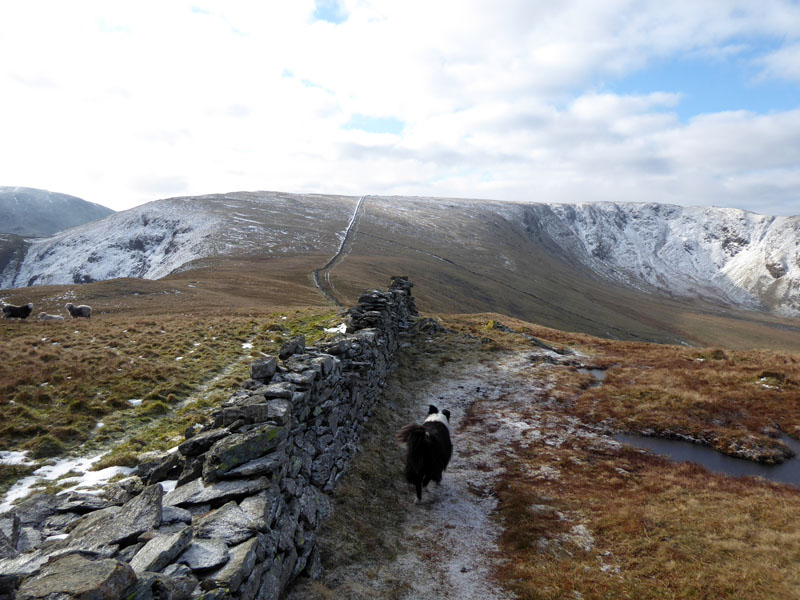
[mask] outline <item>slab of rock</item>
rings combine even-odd
[[[120,561],[111,559],[89,560],[78,555],[72,554],[52,561],[37,575],[23,581],[17,593],[17,600],[31,600],[57,598],[72,598],[88,600],[118,600],[125,597],[127,593],[136,583],[136,575],[130,566]]]
[[[11,541],[6,537],[7,536],[0,531],[0,559],[4,559],[13,558],[17,556],[18,552],[16,548],[16,544],[12,545]]]
[[[0,517],[0,540],[5,536],[5,541],[13,547],[16,547],[19,535],[20,527],[21,526],[19,518],[15,512],[9,512]]]
[[[298,335],[283,343],[278,354],[280,359],[284,360],[295,354],[301,354],[305,352],[305,335]]]
[[[236,592],[239,588],[244,580],[252,571],[256,561],[256,552],[258,544],[258,539],[254,537],[237,546],[230,548],[230,560],[222,567],[205,578],[211,581],[218,587],[227,588],[232,592]]]
[[[176,506],[162,506],[162,525],[174,523],[191,523],[192,519],[192,513],[189,511]]]
[[[69,536],[65,539],[54,543],[52,548],[56,550],[74,549],[88,551],[106,556],[113,555],[116,550],[113,546],[134,540],[143,533],[158,528],[162,520],[162,501],[163,489],[158,483],[144,489],[144,491],[121,507],[113,506],[90,513],[69,526]]]
[[[236,545],[256,535],[258,524],[243,511],[236,502],[231,501],[220,508],[197,520],[194,525],[195,537],[205,539],[222,539],[230,546]]]
[[[207,485],[200,479],[193,480],[185,485],[177,487],[164,497],[164,504],[168,506],[186,506],[199,504],[216,503],[253,495],[270,486],[270,480],[266,477],[260,477],[256,479],[226,480]]]
[[[13,558],[0,559],[0,573],[7,575],[19,576],[20,577],[31,575],[37,573],[50,557],[46,554],[40,551],[35,551],[21,554]]]
[[[243,499],[240,503],[240,508],[258,525],[260,529],[266,529],[270,527],[278,515],[282,500],[281,493],[277,486],[272,486],[257,494]]]
[[[147,571],[159,571],[165,567],[184,551],[192,539],[193,535],[192,527],[185,527],[179,532],[169,535],[158,535],[146,543],[142,549],[136,554],[130,562],[131,566],[137,574]]]
[[[197,588],[198,582],[192,575],[179,577],[171,576],[163,573],[145,572],[138,575],[138,582],[128,598],[132,600],[189,600],[192,596],[193,591]]]
[[[222,474],[223,477],[251,477],[257,475],[271,475],[279,472],[288,463],[288,457],[285,450],[280,450],[246,463],[227,472]]]
[[[69,492],[65,494],[60,494],[55,497],[60,500],[55,510],[60,513],[72,512],[73,513],[83,514],[106,508],[112,505],[110,501],[99,496],[91,494],[75,492]]]
[[[137,476],[135,475],[122,479],[111,485],[107,486],[102,495],[113,504],[121,505],[127,502],[142,492],[145,486],[143,481]]]
[[[273,425],[267,425],[246,433],[233,434],[216,442],[208,452],[206,461],[203,467],[203,478],[207,481],[216,481],[222,474],[250,461],[265,455],[288,437],[288,433],[286,428]]]
[[[59,499],[50,494],[41,493],[32,495],[15,506],[13,511],[18,517],[21,525],[25,526],[40,527],[42,522],[48,517],[54,514],[59,503]]]
[[[254,361],[250,366],[250,375],[251,379],[263,382],[270,380],[275,373],[277,368],[277,360],[273,355],[264,359]]]
[[[178,562],[186,565],[191,569],[197,571],[203,571],[224,565],[230,558],[228,547],[224,540],[216,539],[203,539],[195,538],[179,558]]]
[[[227,436],[232,432],[226,428],[222,427],[202,432],[188,439],[178,446],[178,451],[185,456],[196,456],[205,452],[221,439]]]

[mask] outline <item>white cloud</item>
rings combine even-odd
[[[603,82],[647,66],[651,61],[692,54],[723,58],[753,49],[754,38],[786,39],[785,45],[759,58],[763,76],[799,80],[800,7],[794,2],[560,2],[456,0],[394,2],[351,0],[344,3],[345,22],[337,24],[316,20],[313,0],[278,3],[200,0],[196,2],[47,2],[4,4],[0,13],[0,85],[4,91],[0,124],[0,184],[42,187],[77,195],[120,209],[163,196],[251,189],[345,193],[400,193],[550,201],[653,200],[695,204],[734,204],[756,210],[799,212],[797,165],[800,122],[796,111],[763,115],[740,112],[711,115],[682,124],[674,114],[682,90],[624,96],[601,92]],[[402,121],[404,131],[395,135],[347,129],[354,116]]]

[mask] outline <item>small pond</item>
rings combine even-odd
[[[710,447],[685,441],[628,434],[620,434],[613,436],[616,440],[633,446],[650,450],[678,462],[696,462],[711,471],[734,476],[760,476],[772,481],[791,484],[800,488],[800,458],[795,457],[777,465],[768,465],[728,456],[717,451]],[[783,434],[782,441],[800,456],[800,441]]]

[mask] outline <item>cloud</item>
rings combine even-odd
[[[800,121],[796,111],[725,111],[682,120],[676,114],[686,96],[680,88],[613,94],[608,83],[669,60],[746,61],[749,76],[800,82],[800,5],[776,0],[684,3],[508,1],[499,5],[488,0],[294,2],[278,3],[203,0],[167,3],[47,2],[6,6],[0,29],[0,55],[15,58],[0,63],[5,108],[0,115],[0,183],[50,188],[121,209],[165,195],[222,192],[237,189],[280,189],[299,192],[411,194],[480,197],[533,201],[637,200],[730,205],[775,212],[797,212]]]

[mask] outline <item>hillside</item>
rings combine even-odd
[[[396,273],[408,274],[419,285],[419,305],[424,311],[497,312],[567,330],[581,331],[610,338],[741,347],[800,348],[800,217],[770,217],[729,209],[704,209],[648,204],[600,204],[554,205],[443,199],[367,196],[363,198],[266,192],[238,193],[159,200],[47,238],[29,241],[23,261],[11,261],[0,275],[0,286],[7,288],[99,282],[113,278],[160,279],[162,286],[191,294],[188,281],[206,281],[208,286],[223,286],[231,296],[252,296],[251,281],[269,282],[261,291],[277,303],[328,304],[311,276],[341,250],[322,278],[329,294],[346,306],[365,288],[374,287]],[[39,295],[33,288],[4,295],[11,301]]]
[[[0,186],[0,233],[31,237],[39,237],[48,236],[63,230],[90,222],[102,219],[114,213],[111,209],[73,196],[33,188]],[[0,262],[0,269],[4,266],[5,262]]]

